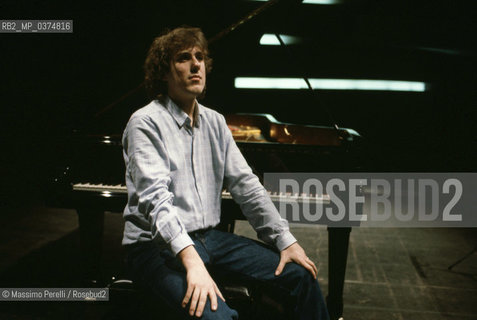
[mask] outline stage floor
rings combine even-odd
[[[477,229],[402,229],[354,228],[351,233],[344,296],[344,320],[403,319],[423,320],[454,319],[477,319],[477,253],[473,253],[449,272],[448,267],[474,249],[477,244]],[[79,244],[77,216],[74,210],[51,208],[40,205],[28,205],[13,207],[2,207],[0,219],[0,287],[81,287],[79,280]],[[112,308],[110,303],[70,302],[1,302],[0,315],[2,319],[105,319]],[[123,226],[122,215],[115,213],[106,213],[102,268],[104,282],[121,275],[123,254],[120,244]],[[312,259],[318,263],[320,283],[325,296],[327,292],[327,229],[322,226],[292,226],[292,231]],[[244,222],[238,222],[235,233],[254,237],[254,231]]]

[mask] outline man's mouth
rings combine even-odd
[[[200,76],[196,75],[192,76],[190,76],[189,79],[194,80],[199,80],[202,78]]]

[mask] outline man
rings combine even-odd
[[[146,85],[155,100],[132,115],[124,132],[123,140],[128,202],[124,212],[125,226],[123,242],[128,248],[128,263],[133,279],[167,301],[184,319],[193,316],[205,319],[237,319],[237,312],[229,307],[208,270],[218,270],[230,276],[256,280],[279,291],[284,291],[296,301],[294,313],[296,319],[326,319],[328,316],[316,278],[317,270],[290,232],[286,221],[281,218],[263,187],[246,162],[236,145],[222,115],[198,103],[196,99],[204,93],[207,73],[211,68],[206,39],[200,29],[186,27],[175,29],[155,39],[150,49],[145,63]],[[224,187],[230,192],[261,239],[279,249],[278,253],[243,237],[213,229],[220,221],[221,192]]]

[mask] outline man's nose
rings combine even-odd
[[[197,71],[200,69],[201,63],[196,57],[193,57],[192,60],[191,69]]]

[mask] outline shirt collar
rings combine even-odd
[[[190,124],[190,119],[188,115],[171,99],[167,95],[165,103],[167,109],[173,117],[177,124],[180,128],[186,124]],[[199,128],[200,123],[200,119],[202,116],[201,108],[200,104],[195,100],[196,106],[194,109],[194,115],[193,113],[194,121],[194,127]]]

